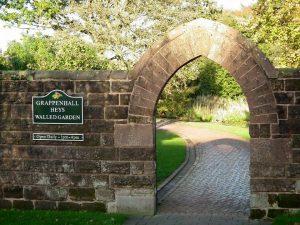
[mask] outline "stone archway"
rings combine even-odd
[[[179,27],[168,33],[166,38],[160,43],[148,50],[135,66],[131,75],[136,80],[131,97],[129,111],[129,121],[135,123],[151,123],[157,100],[166,83],[176,72],[180,68],[199,56],[205,56],[228,70],[240,85],[247,99],[251,114],[251,123],[261,123],[266,124],[277,123],[277,115],[275,99],[273,95],[269,78],[277,78],[277,72],[268,60],[260,50],[237,31],[222,24],[204,19],[198,19]]]
[[[115,147],[132,147],[140,150],[140,154],[152,154],[151,160],[155,158],[154,139],[154,124],[153,120],[156,104],[161,92],[168,81],[181,67],[198,57],[205,56],[228,70],[240,85],[246,97],[250,111],[251,159],[250,167],[251,177],[251,207],[253,212],[259,211],[262,206],[255,203],[263,195],[263,201],[267,201],[267,193],[276,191],[280,192],[286,190],[284,185],[279,184],[283,181],[277,178],[283,175],[276,174],[277,170],[283,168],[288,160],[287,152],[289,151],[288,143],[290,139],[288,135],[284,137],[279,135],[275,128],[278,123],[278,117],[276,101],[272,89],[271,81],[278,77],[278,72],[258,48],[237,31],[223,24],[205,19],[198,19],[181,26],[168,33],[166,38],[149,49],[138,62],[129,76],[135,81],[129,104],[128,124],[115,125]],[[153,184],[153,192],[146,192],[138,197],[129,195],[125,200],[134,202],[141,200],[145,203],[144,207],[138,209],[141,213],[150,214],[155,212],[155,188]],[[120,202],[116,193],[116,203],[118,211],[131,211],[124,203],[124,195],[120,194]],[[152,149],[151,153],[141,153],[146,149]],[[155,166],[152,166],[151,174],[155,174]],[[148,165],[154,165],[152,160]]]

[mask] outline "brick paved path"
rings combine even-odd
[[[261,224],[257,221],[248,221],[250,191],[249,182],[249,161],[250,155],[249,148],[249,144],[238,137],[233,135],[207,129],[181,125],[177,123],[173,123],[162,127],[164,129],[176,133],[189,140],[194,144],[195,148],[190,150],[191,157],[187,166],[177,176],[177,177],[158,193],[158,203],[157,214],[153,217],[132,217],[126,224],[134,224],[138,225],[149,224],[149,225],[160,224],[164,225],[191,224],[208,225]]]

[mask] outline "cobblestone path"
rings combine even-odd
[[[266,224],[256,221],[252,221],[248,220],[250,191],[249,182],[249,162],[250,156],[249,143],[236,136],[230,134],[203,128],[188,126],[184,126],[177,123],[172,123],[160,128],[177,134],[189,140],[194,146],[193,150],[190,150],[190,159],[186,167],[168,184],[158,194],[158,200],[157,215],[150,217],[133,217],[125,224],[148,225],[175,225],[180,224],[185,225],[189,224],[194,225],[219,225]]]
[[[236,137],[229,134],[225,134],[207,129],[202,129],[194,127],[184,126],[180,126],[173,123],[162,128],[186,137],[192,141],[195,145],[195,150],[196,158],[193,164],[189,170],[167,197],[164,198],[158,208],[158,213],[187,213],[210,214],[243,216],[248,214],[250,192],[249,179],[249,162],[250,154],[248,142],[243,141]]]

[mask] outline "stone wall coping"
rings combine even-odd
[[[97,81],[102,80],[117,79],[115,80],[122,79],[127,79],[128,77],[128,73],[127,71],[119,70],[111,71],[113,70],[96,70],[74,71],[53,71],[26,70],[22,71],[0,71],[0,79],[2,79],[9,80],[14,78],[24,80],[80,80],[95,80]]]

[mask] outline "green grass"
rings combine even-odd
[[[161,130],[157,130],[156,133],[156,149],[157,177],[157,181],[158,185],[160,184],[169,176],[182,164],[185,159],[186,149],[186,144],[184,140],[180,137],[175,134],[165,131]]]
[[[225,125],[217,123],[213,123],[197,122],[180,122],[180,124],[184,125],[193,126],[197,127],[210,129],[218,131],[220,131],[236,135],[244,139],[245,140],[250,140],[249,129],[248,127],[244,127]]]
[[[3,225],[119,225],[123,224],[127,217],[121,214],[107,214],[98,212],[72,211],[52,211],[30,210],[0,210],[0,224]]]
[[[286,214],[281,215],[275,218],[272,224],[273,225],[292,225],[296,224],[297,221],[297,224],[300,223],[300,211],[298,211],[298,212]]]

